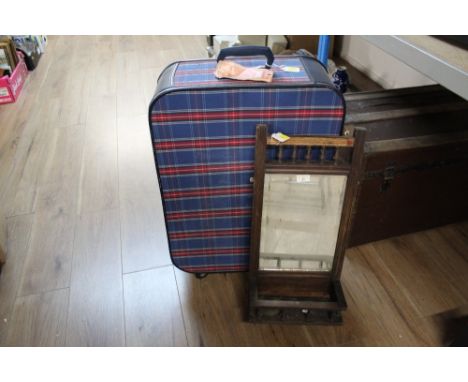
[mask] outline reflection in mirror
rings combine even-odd
[[[259,270],[295,271],[315,271],[326,272],[331,270],[335,251],[345,191],[347,175],[293,174],[279,174],[265,173],[261,232]]]

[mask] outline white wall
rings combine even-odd
[[[435,84],[432,80],[421,74],[392,56],[381,50],[368,42],[361,37],[357,36],[343,36],[339,55],[346,60],[352,65],[385,88],[397,88]]]

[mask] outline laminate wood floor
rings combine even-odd
[[[20,99],[15,104],[0,106],[0,200],[7,228],[7,261],[0,277],[0,345],[7,346],[292,346],[442,345],[442,333],[438,317],[443,313],[468,304],[468,222],[348,249],[343,272],[343,284],[349,307],[344,314],[344,325],[338,327],[249,324],[244,321],[246,300],[246,274],[216,274],[200,280],[173,267],[168,253],[161,204],[147,122],[147,109],[159,72],[171,61],[205,56],[206,38],[190,36],[140,36],[66,37],[53,36],[37,69],[30,74]]]

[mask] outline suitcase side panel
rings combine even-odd
[[[164,208],[169,245],[173,263],[182,270],[192,272],[244,271],[248,269],[252,191],[250,179],[253,175],[254,163],[255,128],[258,123],[266,123],[270,128],[270,133],[277,131],[290,135],[336,135],[341,133],[343,123],[344,109],[342,97],[327,87],[257,87],[180,90],[166,93],[155,100],[150,110],[151,133]]]

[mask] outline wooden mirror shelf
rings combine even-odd
[[[266,321],[337,324],[342,322],[341,311],[347,308],[340,282],[340,276],[351,224],[353,208],[362,164],[365,129],[354,128],[354,137],[345,136],[335,137],[292,137],[283,144],[269,137],[266,125],[258,125],[256,132],[255,166],[249,280],[249,320],[253,322]]]

